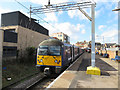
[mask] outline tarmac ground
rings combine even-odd
[[[104,89],[102,90],[106,89],[113,90],[118,90],[118,84],[120,87],[118,80],[119,82],[118,77],[118,65],[120,65],[120,63],[116,62],[117,61],[112,61],[108,58],[103,58],[102,56],[96,55],[96,60],[95,58],[96,62],[95,63],[96,67],[99,67],[101,71],[101,75],[100,76],[98,75],[90,75],[86,74],[87,67],[91,65],[91,53],[84,53],[83,55],[78,58],[76,62],[65,71],[64,71],[62,75],[54,81],[53,82],[50,88],[70,88],[68,89],[73,88],[86,88],[86,89],[88,88],[89,90],[94,88],[99,89]],[[119,74],[120,76],[120,73]]]

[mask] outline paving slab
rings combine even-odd
[[[95,65],[100,68],[101,72],[101,75],[100,76],[96,75],[90,75],[86,74],[87,67],[91,65],[91,54],[89,53],[84,53],[77,61],[58,78],[51,87],[52,88],[67,88],[71,89],[72,88],[81,89],[79,88],[84,89],[93,90],[93,88],[98,89],[102,89],[102,90],[106,89],[111,90],[118,90],[118,86],[120,86],[118,80],[118,75],[119,77],[118,70],[119,67],[118,67],[120,63],[116,62],[117,61],[112,61],[108,58],[104,58],[98,55],[96,55],[96,61]]]

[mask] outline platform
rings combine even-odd
[[[51,89],[54,88],[90,88],[88,89],[97,88],[108,88],[114,90],[118,90],[118,64],[120,64],[120,63],[116,62],[117,61],[112,61],[108,58],[104,58],[98,55],[96,55],[96,66],[100,68],[101,72],[101,75],[99,76],[94,75],[90,75],[86,74],[86,70],[88,66],[90,66],[91,61],[90,63],[91,54],[89,53],[85,53],[77,59],[76,62],[75,62],[65,71],[49,85],[47,88]]]

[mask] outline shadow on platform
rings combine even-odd
[[[86,54],[86,56],[82,58],[82,60],[79,58],[79,60],[75,63],[77,64],[75,64],[70,68],[67,70],[78,71],[86,71],[88,66],[91,66],[91,62],[90,58],[91,58],[90,54]],[[113,67],[99,58],[100,57],[96,56],[96,62],[95,63],[96,67],[100,68],[102,76],[103,75],[110,75],[105,71],[119,71],[117,70]],[[80,63],[81,60],[83,62]]]

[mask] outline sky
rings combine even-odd
[[[79,41],[85,41],[83,40],[90,41],[91,39],[91,22],[78,10],[70,10],[72,11],[56,12],[44,14],[36,14],[40,17],[36,17],[38,16],[32,14],[32,18],[39,20],[39,24],[43,26],[49,30],[49,35],[53,33],[60,32],[62,32],[66,34],[70,37],[70,43],[73,44]],[[113,12],[112,10],[118,7],[118,1],[120,0],[91,0],[92,2],[96,2],[95,15],[95,38],[96,42],[107,43],[117,43],[118,41],[118,12]],[[20,11],[26,15],[29,16],[29,10],[30,4],[32,7],[36,7],[49,4],[48,3],[48,0],[17,0],[17,1],[21,3],[23,5],[18,4],[16,1],[16,0],[0,0],[0,16],[2,12],[3,13],[4,13],[16,11]],[[51,4],[54,4],[68,2],[78,2],[81,0],[51,0]],[[85,9],[82,9],[86,12],[87,12],[90,17],[91,15],[91,9],[89,8]],[[1,15],[0,17],[0,22],[1,20]],[[25,7],[21,6],[24,5]],[[27,7],[28,9],[24,8]],[[1,25],[1,21],[0,23]],[[43,21],[44,20],[46,21]],[[49,23],[46,23],[47,22]]]

